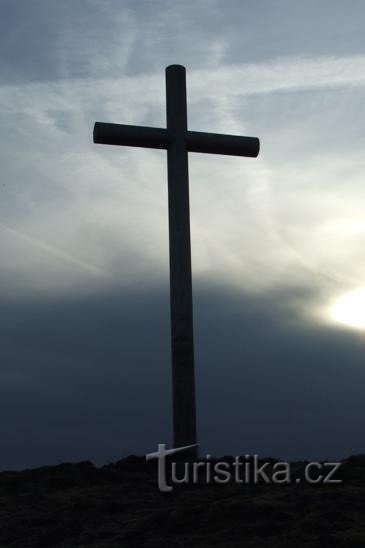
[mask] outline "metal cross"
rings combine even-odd
[[[170,265],[170,293],[171,329],[174,447],[197,445],[194,360],[192,289],[190,230],[189,207],[188,152],[193,152],[253,157],[257,157],[259,150],[259,138],[189,131],[187,125],[186,82],[185,67],[178,65],[171,65],[166,68],[166,99],[167,129],[95,122],[93,143],[167,149],[168,173],[169,241]]]

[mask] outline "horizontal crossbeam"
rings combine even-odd
[[[119,145],[163,149],[167,149],[173,140],[173,135],[166,129],[140,126],[95,122],[93,138],[95,143],[113,145]],[[258,138],[232,135],[187,131],[185,137],[187,148],[190,152],[205,153],[251,157],[257,157],[259,153],[260,145]]]
[[[166,129],[160,128],[154,128],[142,126],[126,125],[120,124],[96,122],[94,127],[93,138],[94,143],[113,145],[119,145],[163,149],[167,149],[171,139]]]
[[[251,157],[258,157],[260,145],[258,138],[223,134],[208,133],[191,131],[187,131],[186,141],[188,150],[192,152],[216,154]]]

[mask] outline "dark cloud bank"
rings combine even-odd
[[[169,298],[167,287],[156,286],[127,292],[112,290],[96,297],[45,300],[2,301],[0,322],[2,335],[1,358],[1,468],[19,468],[72,460],[90,459],[99,464],[133,453],[141,454],[171,440],[170,383]],[[312,327],[293,319],[290,310],[291,294],[278,292],[261,297],[236,293],[223,286],[208,285],[198,280],[194,287],[197,386],[199,430],[202,453],[215,455],[255,453],[288,458],[333,457],[364,451],[365,405],[363,395],[365,372],[363,356],[365,343],[356,332]],[[313,297],[302,292],[301,298]]]

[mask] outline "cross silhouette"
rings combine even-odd
[[[166,68],[166,101],[167,129],[96,122],[94,128],[94,143],[154,148],[167,150],[168,178],[169,234],[171,335],[172,365],[173,421],[174,447],[197,445],[194,360],[192,288],[189,203],[188,152],[193,152],[253,157],[257,157],[260,145],[259,139],[251,137],[188,131],[187,124],[186,83],[185,67],[179,65],[171,65]],[[196,454],[196,448],[192,453]]]

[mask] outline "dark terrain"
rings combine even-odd
[[[205,484],[176,486],[172,492],[163,493],[158,490],[156,461],[145,462],[144,457],[130,457],[98,469],[90,462],[45,467],[18,472],[0,472],[0,547],[39,548],[104,547],[108,548],[135,547],[259,547],[365,547],[365,456],[354,456],[345,460],[337,476],[343,483],[324,485],[311,485],[303,481],[282,485],[264,484]],[[293,478],[303,479],[303,463],[292,463]]]

